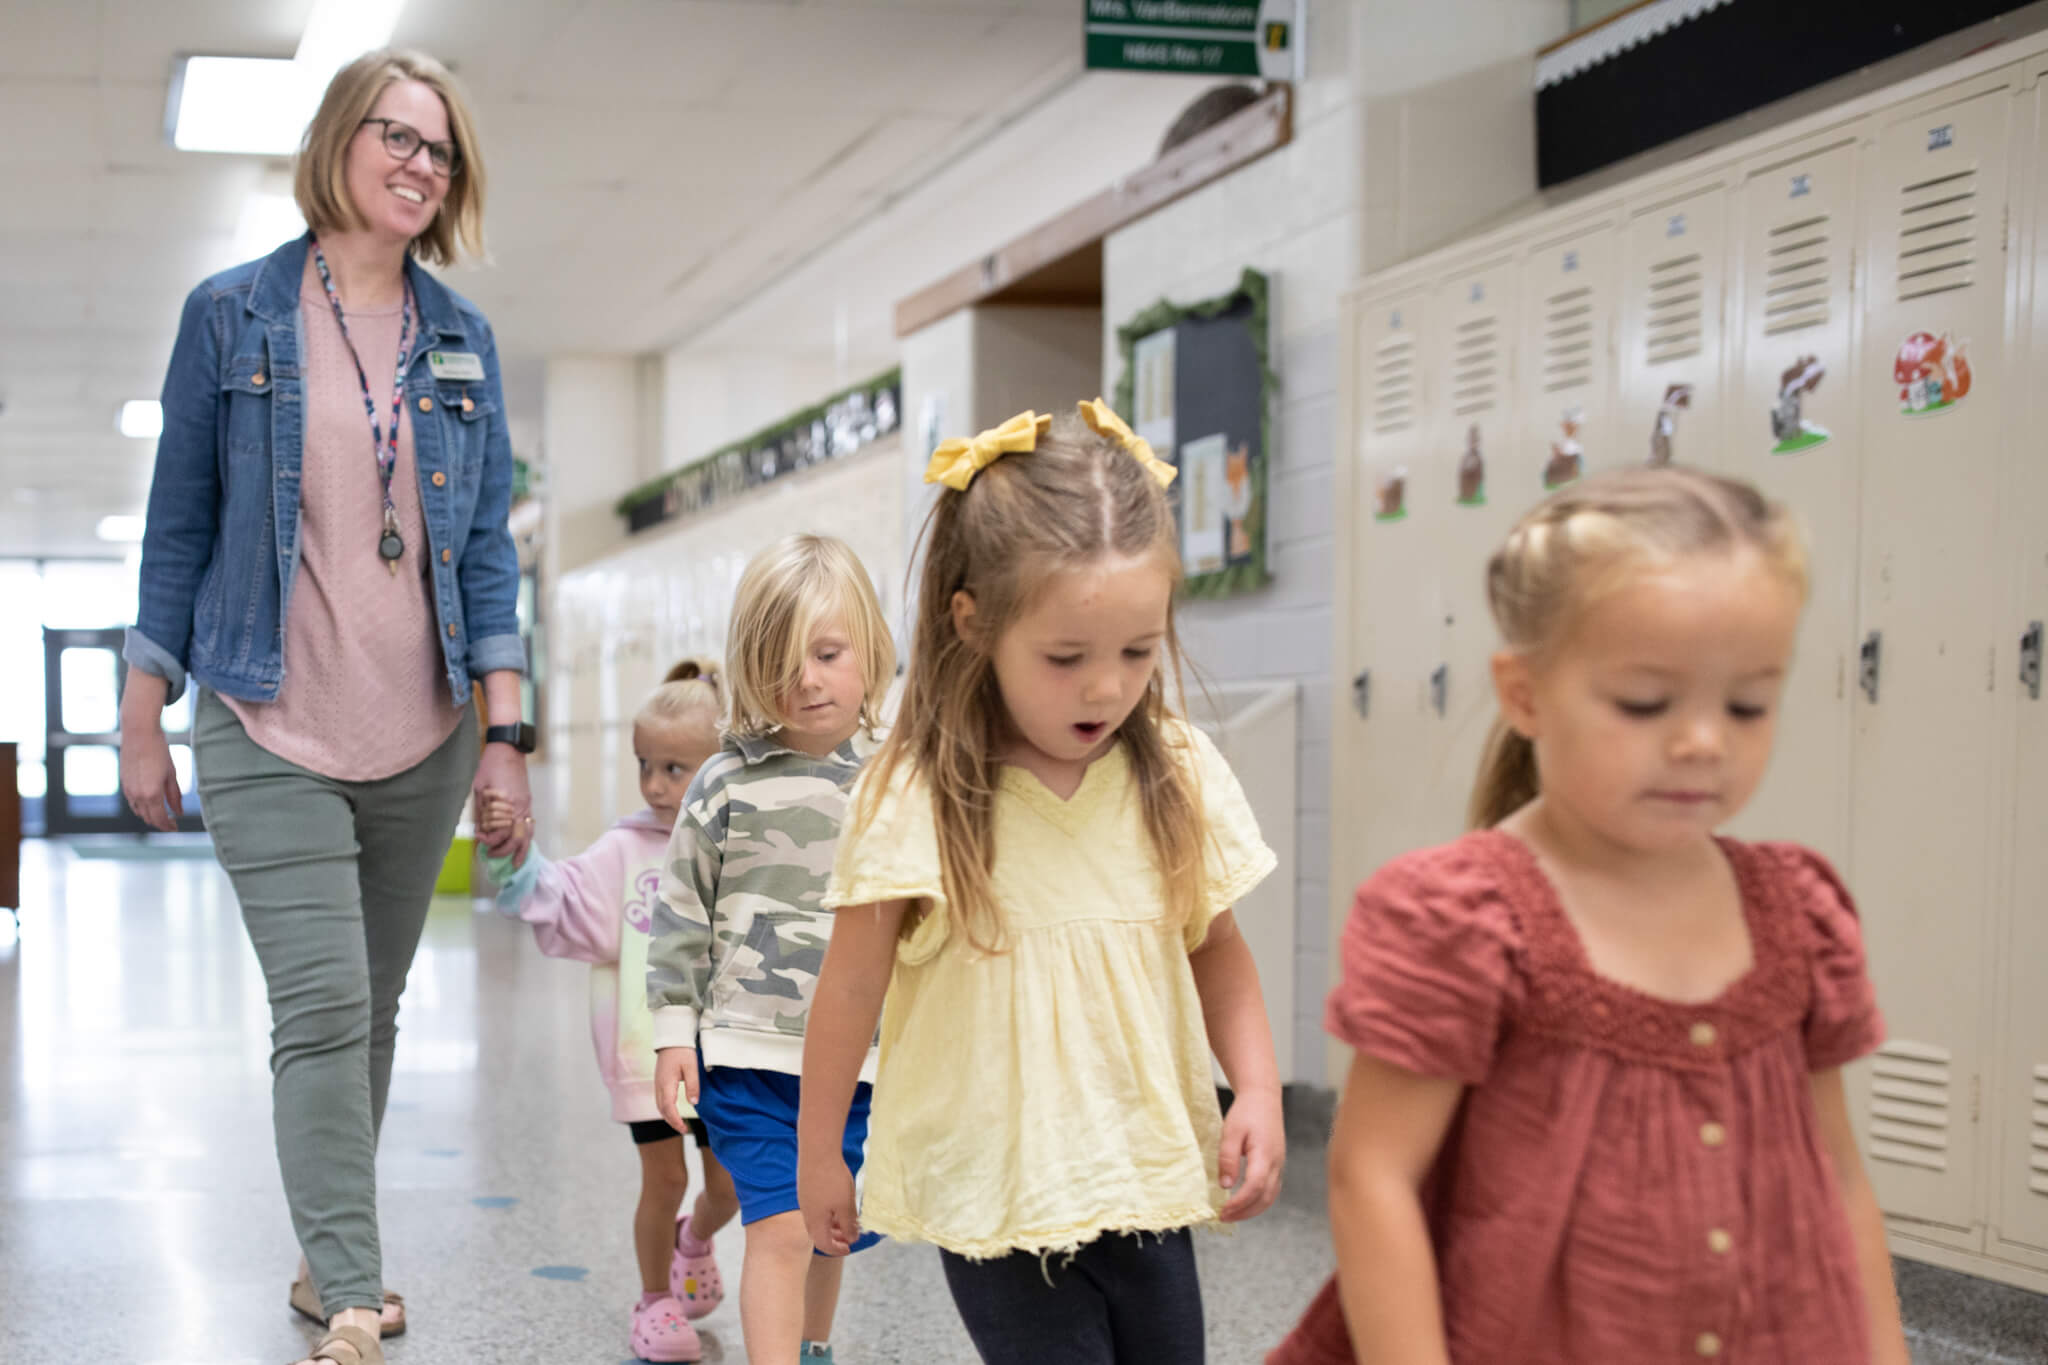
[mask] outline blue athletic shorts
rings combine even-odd
[[[700,1054],[699,1096],[694,1107],[710,1133],[712,1149],[732,1177],[740,1204],[742,1225],[800,1209],[797,1190],[799,1077],[780,1072],[740,1068],[703,1068]],[[869,1120],[871,1085],[858,1083],[844,1135],[843,1152],[849,1171],[857,1177],[862,1167]],[[864,1250],[881,1240],[878,1234],[864,1233],[851,1249]]]

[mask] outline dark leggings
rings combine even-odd
[[[1184,1230],[1157,1235],[1104,1234],[1071,1258],[1020,1253],[976,1263],[946,1251],[941,1254],[948,1287],[972,1341],[986,1365],[1203,1365],[1204,1327],[1200,1287],[1190,1233]]]

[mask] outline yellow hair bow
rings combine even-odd
[[[1102,399],[1081,401],[1078,406],[1083,420],[1098,434],[1116,440],[1149,472],[1162,488],[1170,486],[1179,473],[1175,467],[1158,458],[1150,444],[1136,434]]]
[[[1050,426],[1052,417],[1026,410],[997,427],[982,432],[972,438],[954,438],[941,443],[934,451],[924,476],[924,482],[942,484],[963,493],[978,473],[1006,454],[1031,452]]]

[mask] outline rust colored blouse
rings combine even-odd
[[[1752,1365],[1868,1365],[1867,1327],[1856,1249],[1811,1098],[1810,1073],[1839,1067],[1876,1048],[1883,1036],[1851,899],[1821,856],[1791,845],[1721,842],[1738,882],[1754,955],[1752,968],[1710,1003],[1681,1005],[1598,976],[1534,854],[1514,836],[1488,830],[1393,862],[1361,888],[1342,941],[1343,979],[1327,1004],[1327,1029],[1359,1050],[1418,1074],[1457,1079],[1469,1087],[1424,1192],[1438,1267],[1450,1357],[1458,1365],[1574,1365],[1715,1360]],[[1328,1286],[1273,1362],[1349,1361],[1336,1298]]]

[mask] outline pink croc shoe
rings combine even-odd
[[[703,1359],[703,1347],[700,1337],[685,1316],[683,1305],[672,1297],[664,1297],[634,1309],[632,1318],[631,1349],[640,1360],[652,1362],[697,1362]]]
[[[688,1216],[678,1221],[676,1250],[672,1260],[669,1281],[670,1293],[682,1306],[683,1314],[691,1321],[699,1320],[714,1311],[724,1299],[722,1279],[711,1243],[696,1243],[689,1232]]]

